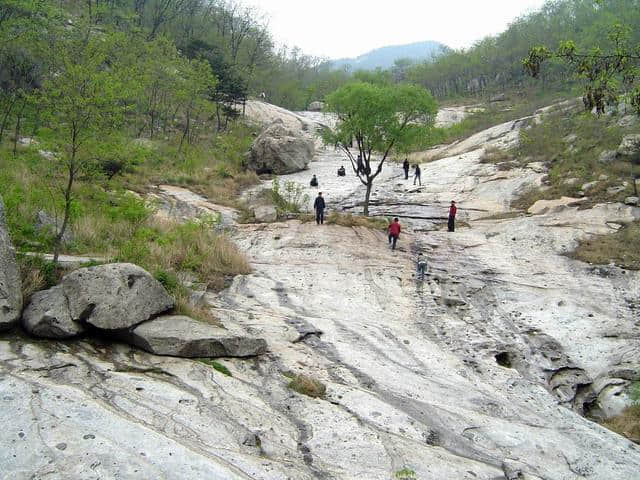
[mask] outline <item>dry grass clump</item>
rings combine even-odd
[[[581,241],[575,251],[569,254],[570,257],[586,262],[594,264],[608,264],[612,262],[621,267],[631,270],[640,270],[640,248],[637,247],[640,243],[640,222],[637,221],[626,225],[616,232],[612,234],[595,236],[585,240]]]
[[[304,374],[297,375],[289,382],[288,387],[298,393],[314,398],[322,398],[326,393],[326,386],[320,381]]]
[[[494,164],[506,162],[513,160],[513,155],[507,151],[499,148],[495,146],[488,146],[484,151],[480,159],[480,163],[494,163]]]
[[[640,404],[636,404],[626,408],[620,415],[607,420],[602,423],[603,426],[623,436],[636,443],[640,443]]]
[[[389,223],[387,219],[375,217],[367,217],[356,215],[350,213],[344,214],[334,211],[329,213],[325,221],[329,224],[333,224],[348,227],[362,227],[381,230],[386,229]],[[314,216],[311,220],[315,220]]]

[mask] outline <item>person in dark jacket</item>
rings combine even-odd
[[[409,162],[407,158],[406,157],[403,163],[403,168],[405,175],[405,180],[409,178],[408,177],[410,166]]]
[[[400,223],[398,218],[396,217],[393,222],[389,224],[388,229],[388,237],[389,243],[392,249],[395,250],[397,241],[399,237],[401,229]]]
[[[338,169],[337,174],[339,176],[346,176],[346,171],[344,166],[342,166]]]
[[[357,173],[360,174],[365,172],[365,169],[362,157],[359,153],[358,155],[357,158]]]
[[[313,175],[313,176],[310,182],[310,186],[313,187],[318,187],[318,181],[316,175]]]
[[[427,261],[425,256],[421,253],[419,253],[416,262],[417,273],[417,277],[421,280],[423,280],[426,273],[427,265]]]
[[[417,163],[414,167],[415,171],[414,172],[414,180],[413,185],[417,184],[416,183],[416,181],[418,181],[420,186],[421,186],[421,170],[419,165]]]
[[[322,196],[322,192],[319,192],[316,198],[314,203],[314,207],[316,214],[316,221],[318,225],[323,224],[324,219],[324,215],[325,203],[324,199]]]
[[[449,210],[448,223],[448,231],[450,232],[454,232],[455,226],[455,218],[457,211],[456,202],[452,200],[450,206]]]

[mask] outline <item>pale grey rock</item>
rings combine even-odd
[[[131,331],[129,342],[151,353],[162,355],[192,358],[197,357],[247,357],[261,355],[267,351],[267,345],[264,339],[247,336],[240,336],[232,334],[227,330],[195,320],[185,316],[161,316],[137,326]]]
[[[493,102],[499,102],[506,101],[507,99],[506,95],[503,93],[499,93],[489,99],[489,102],[495,103]]]
[[[31,297],[29,303],[23,313],[22,320],[22,324],[26,331],[34,336],[48,338],[70,338],[83,333],[86,329],[82,324],[73,320],[70,313],[68,303],[61,286],[55,286],[47,290],[34,293]]]
[[[640,154],[640,134],[630,134],[624,136],[617,150],[617,154],[625,156],[634,156]]]
[[[9,329],[16,323],[20,316],[23,304],[20,272],[16,260],[15,251],[12,245],[5,217],[3,200],[0,196],[0,331]]]
[[[253,210],[256,221],[263,223],[268,223],[273,222],[277,220],[277,211],[275,207],[268,205],[260,206],[254,208]]]
[[[39,150],[38,152],[41,157],[47,160],[52,161],[56,159],[57,158],[57,154],[53,152],[45,150]]]
[[[618,153],[614,150],[605,150],[600,153],[598,160],[601,163],[605,163],[607,164],[613,162],[616,158]]]
[[[575,185],[578,181],[579,179],[574,177],[563,180],[565,181],[562,182],[567,185]]]
[[[625,115],[620,118],[616,123],[618,126],[623,127],[631,127],[637,124],[638,122],[638,118],[636,115],[628,114],[630,115]]]
[[[576,141],[578,137],[577,136],[576,134],[570,134],[563,137],[563,141],[566,143],[572,143]]]
[[[25,147],[30,146],[34,146],[39,144],[39,142],[33,138],[29,137],[20,137],[18,140],[18,144]]]
[[[621,185],[619,186],[615,186],[607,188],[607,195],[611,196],[616,195],[626,190],[626,186]]]
[[[325,106],[324,102],[318,101],[314,101],[310,103],[308,107],[308,111],[316,112],[321,111],[323,110]]]
[[[314,142],[310,137],[300,130],[294,130],[286,127],[282,121],[276,121],[264,130],[254,141],[247,156],[247,167],[259,173],[267,172],[279,175],[292,173],[306,169],[314,154]]]
[[[628,196],[630,197],[626,197],[624,202],[625,202],[626,205],[637,206],[639,205],[639,197],[633,196]]]
[[[39,210],[36,215],[34,226],[35,230],[41,234],[43,234],[54,237],[58,234],[59,230],[62,226],[62,219],[56,219],[43,210]],[[70,245],[74,240],[74,236],[69,225],[67,225],[65,232],[62,238],[62,243],[65,245]]]
[[[61,283],[64,293],[68,300],[71,316],[74,320],[88,323],[97,328],[105,330],[118,330],[131,327],[147,320],[153,316],[166,311],[173,307],[174,303],[161,284],[143,269],[135,265],[126,263],[114,263],[75,270],[64,277]]]
[[[601,174],[598,178],[599,181],[605,181],[609,178],[608,175],[604,174]]]
[[[588,182],[582,185],[581,188],[584,191],[586,191],[598,185],[598,181],[597,180],[595,181]]]

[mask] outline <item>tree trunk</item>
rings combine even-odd
[[[27,102],[27,99],[25,98],[22,105],[17,117],[15,131],[14,130],[14,135],[13,156],[17,155],[17,148],[18,138],[20,133],[21,123],[22,116]]]
[[[2,120],[2,122],[0,125],[0,144],[1,142],[3,137],[4,131],[8,122],[8,118],[14,105],[16,101],[16,97],[14,96],[9,104]]]
[[[368,216],[369,214],[369,208],[370,196],[372,188],[372,181],[369,179],[367,179],[366,190],[365,198],[364,203],[364,208],[363,212],[364,216]]]

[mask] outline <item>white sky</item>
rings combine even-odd
[[[343,0],[246,0],[246,4],[253,5],[267,15],[269,28],[276,42],[290,47],[299,46],[305,54],[331,58],[354,57],[378,47],[430,40],[438,41],[453,48],[469,47],[478,39],[504,31],[510,22],[522,14],[544,5],[545,0]]]

